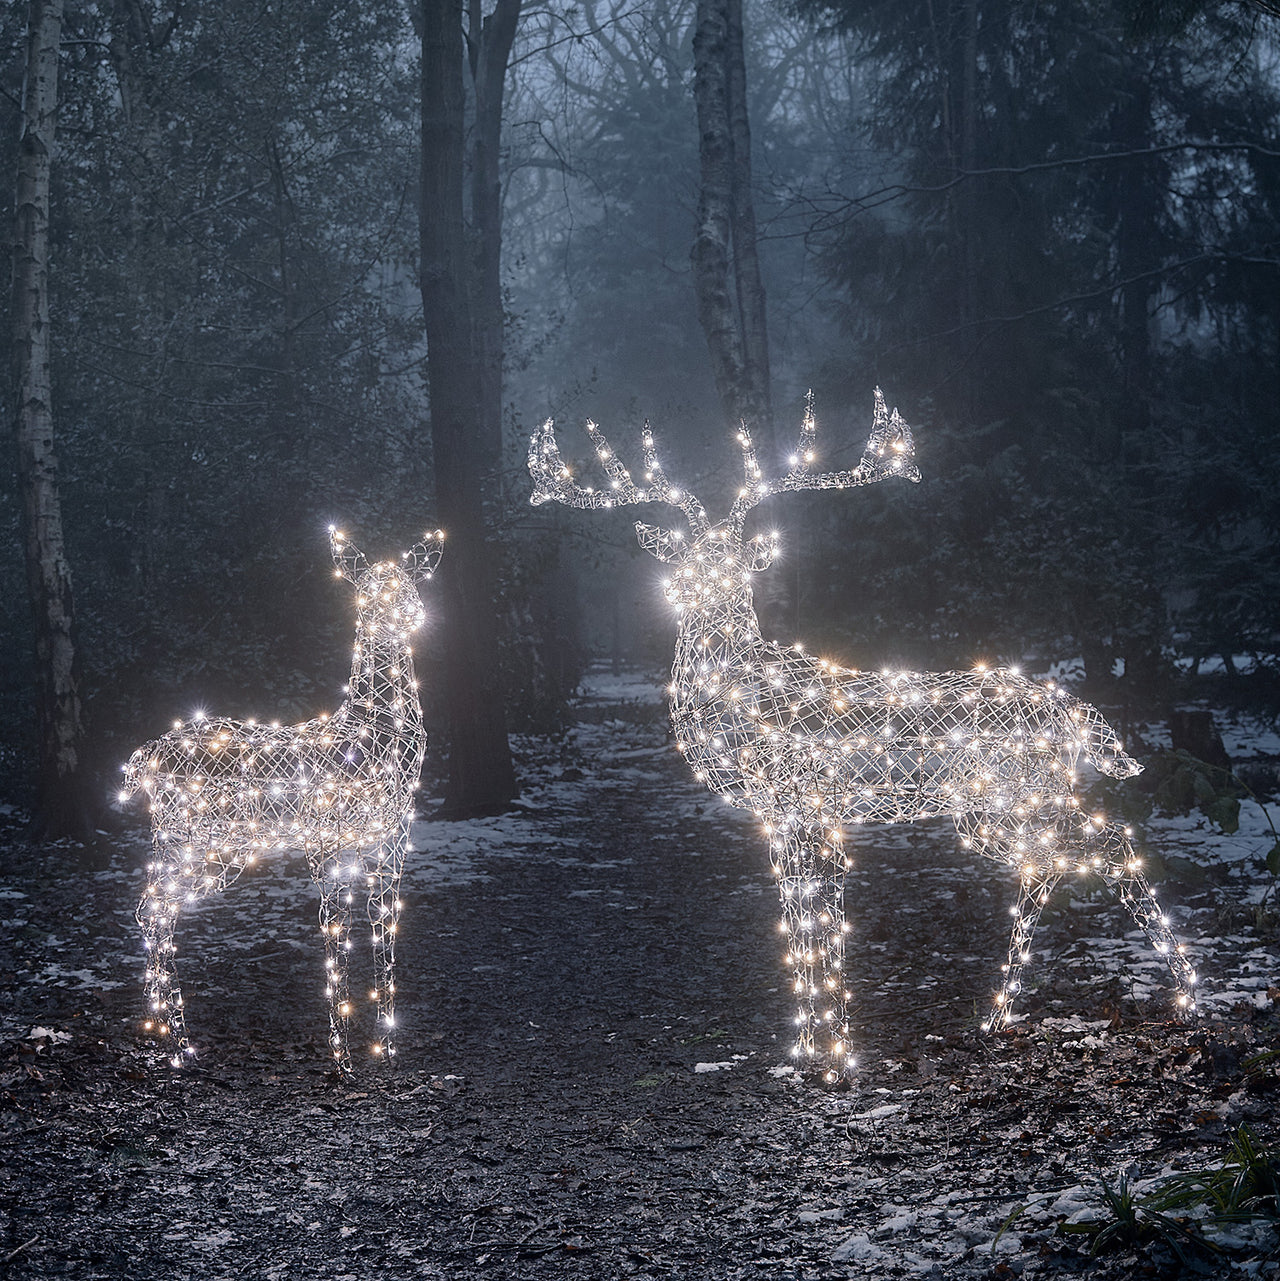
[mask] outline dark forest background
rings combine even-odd
[[[1212,677],[1215,697],[1280,708],[1280,458],[1280,84],[1274,17],[1246,3],[1133,7],[1124,0],[847,0],[831,4],[720,0],[556,4],[230,0],[66,0],[61,16],[48,275],[56,478],[72,591],[81,737],[74,768],[52,782],[42,740],[16,360],[0,363],[14,441],[0,476],[9,555],[0,561],[0,795],[53,815],[58,794],[104,802],[130,750],[194,708],[298,720],[336,702],[350,658],[351,601],[330,570],[325,527],[335,521],[372,554],[401,550],[436,523],[454,535],[421,644],[425,705],[459,811],[501,805],[520,786],[500,758],[508,731],[552,728],[589,658],[664,666],[673,630],[628,518],[529,507],[524,455],[532,427],[554,414],[566,456],[584,456],[587,415],[637,462],[640,424],[650,418],[669,474],[696,489],[715,515],[735,481],[734,420],[749,417],[766,458],[784,452],[813,388],[825,462],[850,466],[865,440],[877,383],[914,428],[924,484],[774,500],[785,551],[759,601],[766,629],[866,666],[1068,661],[1090,698],[1153,716]],[[29,22],[45,1],[0,11],[2,172],[18,174]],[[498,708],[488,741],[457,752],[457,727]],[[21,346],[21,319],[7,293],[3,343]]]

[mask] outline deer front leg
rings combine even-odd
[[[374,1055],[394,1058],[395,1004],[394,958],[399,915],[402,906],[399,894],[400,880],[408,842],[409,822],[404,818],[394,834],[379,846],[368,874],[369,887],[368,912],[371,927],[374,965],[374,990],[372,995],[376,1005],[376,1038],[372,1047]]]
[[[1185,1020],[1193,1019],[1196,1009],[1196,972],[1185,954],[1185,947],[1178,942],[1171,929],[1169,919],[1163,912],[1141,870],[1141,864],[1124,829],[1108,824],[1090,842],[1091,849],[1090,866],[1101,873],[1107,883],[1117,891],[1121,902],[1157,952],[1164,957],[1178,991],[1176,1006],[1178,1017]]]
[[[351,944],[350,929],[354,866],[347,865],[340,856],[326,862],[318,863],[315,876],[321,892],[319,915],[326,951],[326,995],[329,1005],[331,1052],[343,1073],[351,1071],[349,1032],[351,1008],[348,986],[348,963]]]
[[[1000,989],[995,996],[990,1017],[981,1025],[984,1032],[1000,1030],[1008,1025],[1016,999],[1021,990],[1021,974],[1024,966],[1031,958],[1032,939],[1042,911],[1061,877],[1059,873],[1028,866],[1022,872],[1018,902],[1011,910],[1014,918],[1007,963],[1001,968],[1004,976]]]
[[[146,954],[144,990],[150,1014],[145,1030],[159,1036],[167,1048],[172,1066],[179,1067],[192,1052],[188,1039],[182,997],[175,965],[175,931],[182,900],[179,890],[178,871],[166,857],[168,852],[157,840],[153,845],[153,860],[148,866],[148,882],[136,913],[136,918],[143,931]]]
[[[778,884],[783,913],[780,927],[787,937],[786,963],[792,968],[797,1002],[797,1040],[792,1052],[803,1065],[819,1067],[828,1082],[835,1082],[853,1069],[847,1012],[848,993],[843,972],[845,931],[843,892],[847,861],[840,841],[819,830],[791,826],[771,834],[773,870]]]

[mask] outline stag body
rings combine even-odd
[[[602,493],[576,486],[560,458],[549,423],[535,436],[530,454],[536,502],[554,499],[582,508],[665,501],[683,509],[690,535],[637,525],[641,545],[674,569],[665,587],[679,620],[669,704],[678,746],[699,780],[728,801],[757,814],[769,839],[798,1002],[796,1054],[820,1062],[832,1079],[853,1064],[846,1015],[844,886],[846,827],[951,815],[967,847],[1020,870],[1021,888],[1005,974],[988,1027],[1007,1023],[1040,911],[1057,881],[1069,871],[1097,872],[1117,887],[1128,909],[1169,962],[1188,1008],[1194,976],[1167,928],[1123,830],[1080,814],[1075,766],[1081,753],[1103,772],[1123,776],[1139,771],[1098,712],[1059,689],[1005,669],[934,673],[856,672],[763,639],[752,603],[751,577],[774,559],[777,536],[743,538],[745,515],[761,499],[781,490],[854,487],[895,475],[918,481],[909,429],[896,414],[889,415],[877,390],[874,428],[860,464],[850,471],[811,476],[815,427],[808,413],[791,471],[777,483],[764,480],[745,431],[741,438],[747,479],[726,521],[711,527],[700,502],[670,485],[657,462],[648,430],[644,438],[647,489],[638,488],[593,424],[588,426],[612,486]]]
[[[394,1055],[394,945],[400,907],[398,890],[426,738],[409,640],[425,614],[415,584],[430,577],[440,557],[443,534],[428,535],[398,562],[371,564],[337,531],[330,532],[336,573],[356,589],[358,618],[348,696],[336,713],[289,727],[201,716],[137,750],[128,764],[122,800],[141,790],[149,794],[154,853],[138,914],[148,952],[145,985],[155,1027],[170,1045],[175,1066],[190,1049],[174,957],[174,931],[183,906],[231,884],[245,869],[276,851],[302,849],[321,893],[320,920],[326,948],[326,983],[333,1055],[345,1069],[350,1066],[348,966],[353,898],[365,896],[372,935],[377,1032],[374,1054]]]

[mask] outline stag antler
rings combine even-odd
[[[739,532],[748,512],[767,497],[780,492],[815,489],[848,488],[868,484],[893,474],[918,483],[920,474],[913,461],[914,445],[911,432],[896,408],[890,414],[881,391],[877,386],[874,393],[873,427],[858,465],[850,470],[811,474],[810,467],[815,460],[816,430],[812,391],[807,395],[805,413],[796,450],[789,459],[790,469],[779,479],[771,482],[763,476],[749,432],[744,422],[739,433],[744,465],[744,485],[737,495],[730,513],[730,521]]]
[[[684,512],[694,530],[699,532],[709,527],[703,504],[693,495],[670,484],[657,459],[652,434],[646,421],[641,442],[648,488],[639,489],[595,422],[587,420],[586,428],[610,481],[610,489],[602,492],[573,482],[571,469],[563,461],[554,434],[554,420],[549,418],[531,439],[528,464],[536,486],[530,500],[534,505],[554,500],[580,509],[603,509],[643,503],[662,503],[678,507]]]

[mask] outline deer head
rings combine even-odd
[[[387,561],[370,564],[360,550],[348,540],[343,532],[330,526],[330,541],[336,576],[355,586],[362,620],[369,620],[378,631],[384,628],[402,635],[417,629],[424,621],[425,611],[418,593],[418,584],[431,578],[443,552],[444,534],[441,530],[425,532],[422,539],[402,555],[399,562]]]
[[[797,446],[789,460],[789,470],[776,481],[764,477],[745,424],[738,434],[744,462],[744,482],[725,521],[712,525],[701,502],[691,493],[670,483],[657,460],[652,434],[646,422],[642,438],[645,487],[639,487],[593,421],[586,427],[610,483],[603,491],[575,484],[570,468],[563,462],[554,435],[554,421],[549,419],[532,437],[528,465],[534,480],[533,505],[555,500],[575,508],[596,509],[660,502],[680,509],[687,519],[688,531],[636,523],[640,546],[674,569],[665,586],[668,597],[680,610],[710,607],[749,594],[751,577],[771,564],[779,546],[776,533],[743,537],[747,512],[774,493],[808,489],[852,488],[895,476],[919,482],[911,431],[896,410],[888,412],[880,388],[876,389],[872,430],[858,466],[850,470],[814,474],[816,425],[809,396]]]

